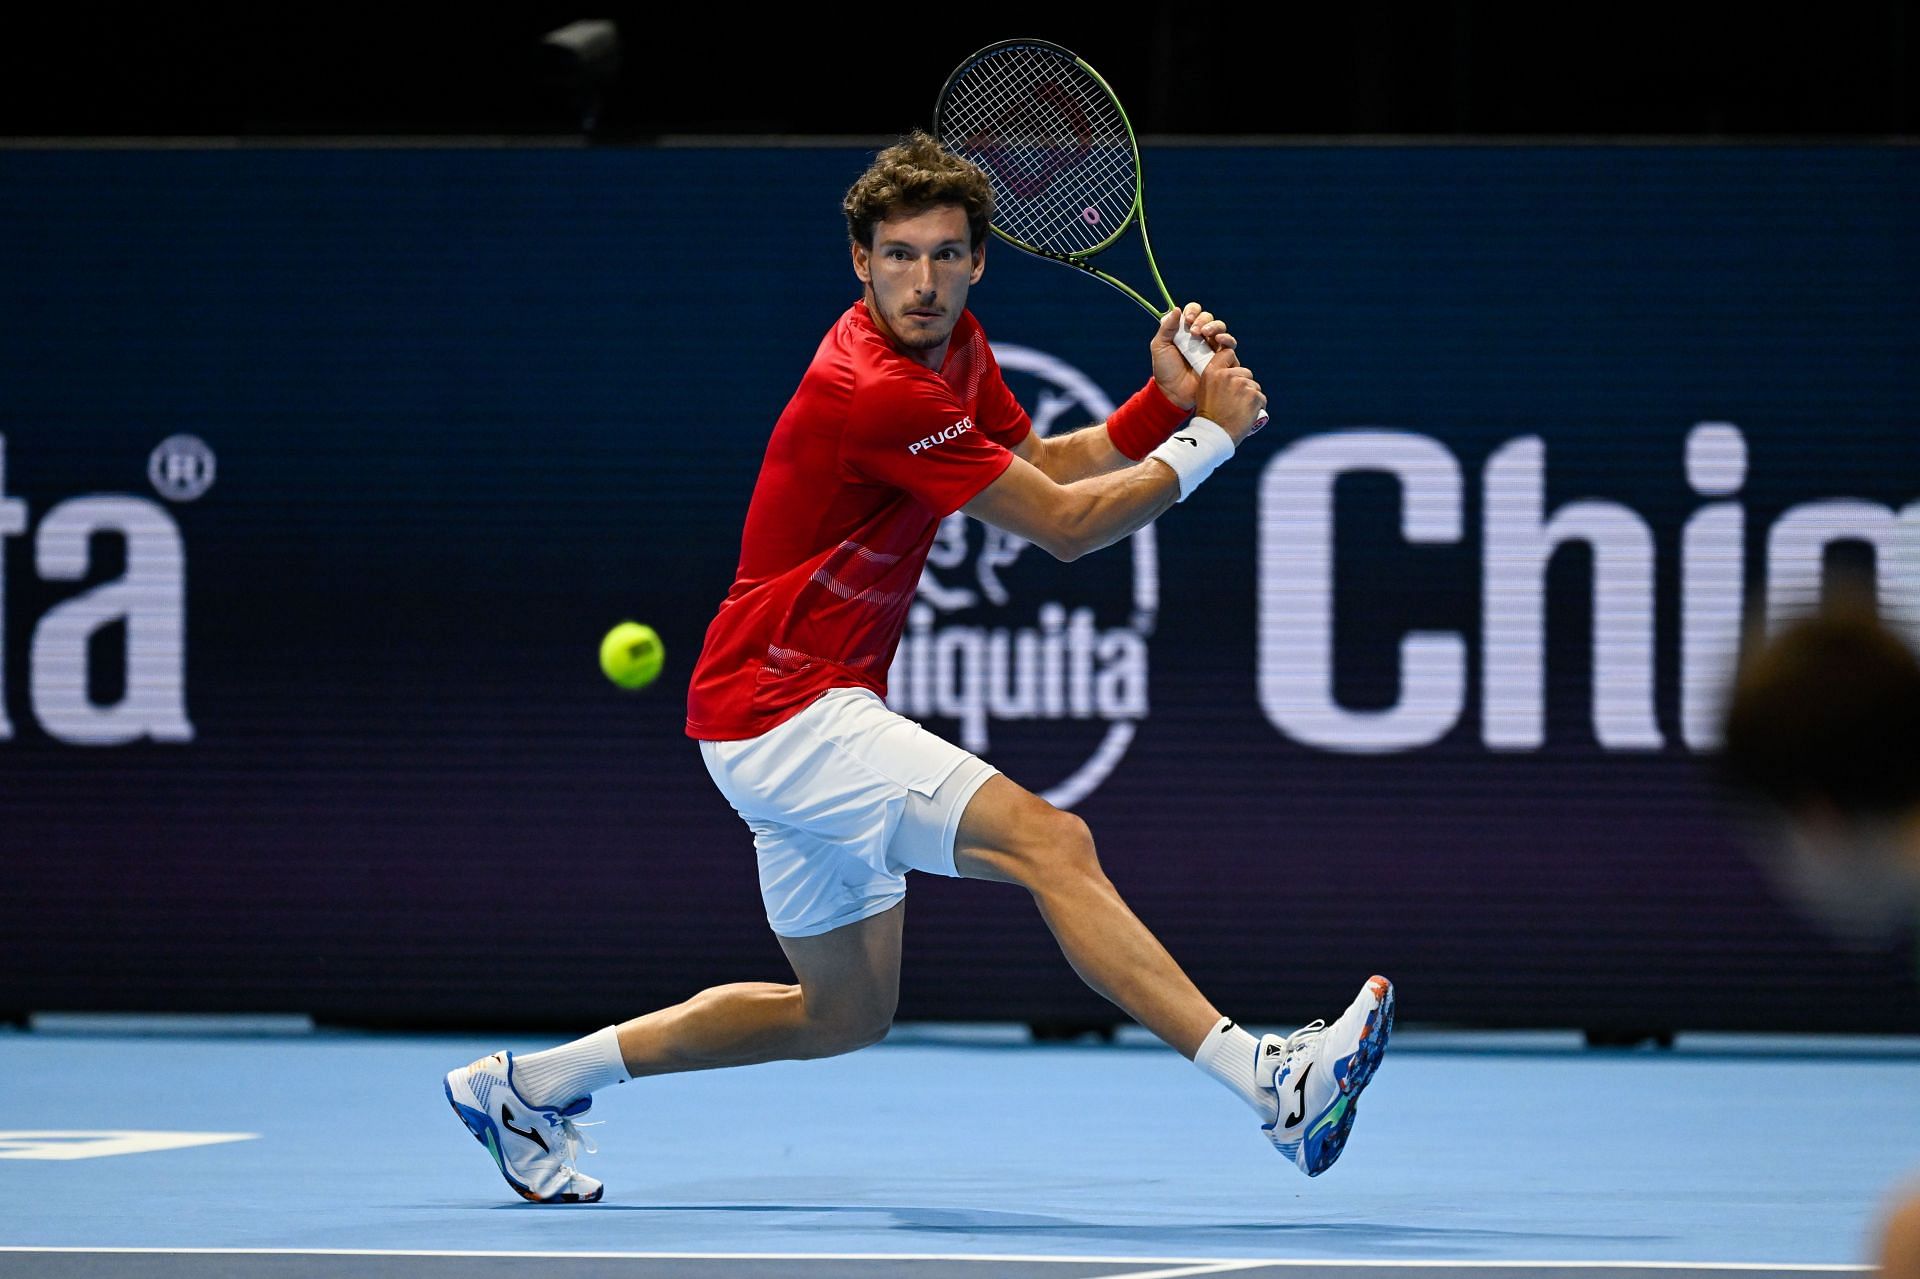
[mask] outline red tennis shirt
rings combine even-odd
[[[703,740],[737,740],[768,732],[832,687],[866,687],[885,697],[887,676],[937,525],[1001,476],[1031,424],[1007,387],[978,321],[963,310],[939,372],[919,364],[893,345],[858,301],[829,330],[796,392],[775,425],[747,514],[736,578],[709,629],[690,683],[686,732]]]

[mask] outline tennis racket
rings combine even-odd
[[[1146,226],[1139,150],[1129,119],[1109,84],[1087,63],[1062,46],[1024,38],[995,43],[969,56],[945,81],[934,109],[934,134],[946,148],[978,165],[988,176],[995,200],[991,232],[1020,250],[1076,268],[1112,286],[1157,319],[1176,306],[1156,263]],[[1091,259],[1118,242],[1129,226],[1137,226],[1146,264],[1164,305],[1159,306],[1123,280],[1093,265]],[[1204,369],[1214,355],[1211,347],[1181,324],[1176,327],[1174,341],[1196,373]],[[1254,429],[1267,423],[1263,410]]]

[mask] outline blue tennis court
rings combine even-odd
[[[1673,1050],[1589,1051],[1575,1034],[1400,1032],[1339,1166],[1310,1182],[1278,1159],[1238,1102],[1172,1053],[1125,1033],[1117,1044],[1029,1045],[1023,1029],[902,1027],[881,1047],[837,1059],[633,1081],[599,1096],[585,1169],[608,1183],[605,1202],[572,1208],[522,1204],[447,1108],[440,1076],[485,1049],[537,1047],[533,1041],[359,1034],[131,1034],[109,1030],[0,1033],[0,1075],[14,1100],[0,1117],[1,1275],[405,1275],[543,1273],[570,1276],[989,1275],[1143,1279],[1221,1273],[1330,1274],[1367,1266],[1409,1271],[1645,1272],[1737,1268],[1779,1274],[1862,1267],[1876,1217],[1900,1179],[1920,1172],[1920,1045],[1911,1040],[1683,1035]]]

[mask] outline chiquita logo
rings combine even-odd
[[[1159,605],[1154,529],[1149,525],[1122,543],[1066,566],[1019,538],[954,513],[938,531],[889,676],[889,702],[898,712],[922,721],[993,763],[1058,806],[1069,807],[1093,792],[1121,761],[1148,709],[1148,644]],[[993,352],[1018,400],[1030,409],[1034,430],[1044,435],[1103,420],[1114,410],[1113,401],[1082,372],[1051,354],[996,342]]]
[[[1740,494],[1750,466],[1746,435],[1732,422],[1699,422],[1667,460],[1702,501],[1673,535],[1622,502],[1597,497],[1547,503],[1548,449],[1541,436],[1517,436],[1495,450],[1480,469],[1477,526],[1468,520],[1467,479],[1460,459],[1440,440],[1404,430],[1364,429],[1301,437],[1267,462],[1259,485],[1259,698],[1273,727],[1296,742],[1333,752],[1390,753],[1422,749],[1448,736],[1477,708],[1477,736],[1490,751],[1537,752],[1547,741],[1548,566],[1563,545],[1582,543],[1591,557],[1590,726],[1593,740],[1605,751],[1661,751],[1676,739],[1695,752],[1718,747],[1721,704],[1750,613],[1775,628],[1818,607],[1829,549],[1849,542],[1871,550],[1878,601],[1890,620],[1920,639],[1920,499],[1898,507],[1853,497],[1818,497],[1791,505],[1754,536]],[[1339,479],[1361,472],[1389,476],[1402,494],[1399,528],[1383,530],[1408,544],[1457,548],[1450,579],[1478,592],[1481,614],[1474,624],[1349,638],[1397,654],[1396,698],[1389,706],[1344,706],[1336,693],[1336,653],[1335,496]],[[1662,544],[1677,553],[1678,617],[1662,620],[1657,586]],[[1660,706],[1663,663],[1678,706]],[[1414,581],[1369,583],[1372,590],[1417,590]],[[1752,579],[1761,580],[1765,594],[1749,598]]]

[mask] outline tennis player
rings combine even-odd
[[[576,1169],[577,1119],[596,1090],[637,1076],[849,1053],[886,1035],[897,1003],[906,871],[1015,883],[1028,890],[1075,971],[1094,989],[1244,1099],[1279,1150],[1311,1177],[1338,1158],[1392,1028],[1393,992],[1386,978],[1370,977],[1338,1020],[1256,1040],[1212,1005],[1128,907],[1102,870],[1088,825],[887,707],[884,683],[932,540],[943,517],[959,509],[1070,561],[1125,538],[1191,494],[1252,430],[1266,400],[1223,323],[1195,303],[1165,315],[1150,343],[1152,378],[1102,425],[1043,439],[1010,393],[966,298],[983,273],[992,190],[980,170],[920,132],[881,152],[844,197],[853,268],[863,296],[834,322],[773,432],[747,515],[737,577],[711,626],[691,681],[687,725],[717,786],[752,831],[766,913],[797,980],[730,984],[542,1053],[495,1053],[447,1075],[448,1099],[518,1193],[540,1203],[598,1201],[604,1186]],[[1216,357],[1196,376],[1171,341],[1179,324],[1211,343]]]

